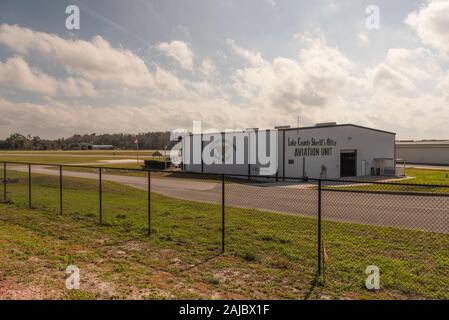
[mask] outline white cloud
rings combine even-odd
[[[437,85],[437,88],[448,100],[449,103],[449,70],[446,74]]]
[[[358,41],[363,45],[367,45],[369,43],[369,39],[367,35],[363,33],[359,33],[358,36]]]
[[[205,76],[209,76],[215,72],[216,68],[216,66],[215,62],[211,59],[209,58],[205,58],[207,59],[202,60],[200,67],[200,72],[204,74]]]
[[[401,132],[400,137],[415,137],[419,131],[419,138],[440,138],[448,133],[444,126],[449,120],[448,104],[449,74],[442,66],[433,50],[422,48],[391,48],[379,64],[363,67],[353,62],[338,48],[328,44],[323,36],[312,37],[299,34],[301,48],[296,57],[278,57],[266,61],[259,52],[238,46],[232,39],[226,42],[234,54],[246,62],[244,67],[236,68],[230,64],[231,77],[223,78],[228,69],[218,81],[208,81],[207,75],[217,72],[215,62],[209,58],[199,58],[198,72],[185,79],[165,70],[162,65],[150,60],[151,71],[140,57],[123,48],[114,48],[99,36],[89,41],[64,39],[55,35],[37,32],[16,26],[2,25],[0,29],[0,43],[25,57],[12,57],[0,65],[0,80],[5,87],[17,88],[17,100],[0,97],[0,137],[16,131],[54,137],[87,132],[134,132],[154,130],[168,130],[178,127],[190,128],[191,120],[203,120],[205,126],[221,129],[253,127],[267,128],[281,124],[295,124],[299,113],[302,125],[326,121],[351,122]],[[47,57],[68,74],[65,78],[57,79],[37,68],[30,67],[24,60],[31,55],[41,59]],[[175,59],[180,68],[194,70],[194,58],[191,45],[186,43],[189,53],[171,56],[173,41],[163,45],[163,52]],[[17,103],[24,100],[20,90],[28,90],[45,95],[45,105],[34,101]],[[80,102],[62,96],[86,96],[90,90],[94,98]],[[233,61],[216,55],[215,59],[222,66]]]
[[[262,66],[267,64],[268,63],[264,60],[259,52],[253,52],[236,45],[235,41],[231,39],[227,39],[227,44],[233,51],[233,52],[254,66]]]
[[[165,54],[176,61],[183,69],[192,70],[194,65],[193,61],[194,55],[190,44],[182,41],[175,40],[170,42],[163,42],[157,45],[157,48]]]
[[[255,108],[242,109],[221,98],[206,98],[200,94],[171,100],[167,99],[149,99],[138,104],[110,104],[98,105],[78,104],[74,105],[50,100],[43,104],[23,102],[13,102],[0,97],[0,111],[2,122],[0,126],[0,137],[6,137],[12,132],[20,132],[49,137],[57,137],[73,135],[75,133],[87,133],[94,132],[98,133],[127,132],[134,133],[155,130],[171,130],[177,127],[191,128],[193,120],[202,119],[205,127],[214,127],[221,129],[223,124],[228,125],[232,128],[236,126],[244,127],[248,123],[255,125],[260,116]],[[235,119],[235,114],[239,114],[239,118]],[[267,114],[265,119],[269,118]]]
[[[345,90],[347,84],[357,85],[353,66],[338,50],[327,45],[323,39],[310,40],[307,45],[300,52],[298,61],[281,57],[275,58],[272,63],[257,63],[252,67],[237,70],[234,76],[235,82],[234,86],[239,94],[245,98],[254,100],[261,104],[268,104],[277,110],[300,111],[310,107],[322,107]],[[261,56],[254,53],[253,57]]]
[[[410,13],[404,22],[414,29],[424,44],[429,45],[446,53],[449,53],[449,0],[435,0],[429,2],[427,6],[422,7],[420,10]]]
[[[373,78],[373,86],[376,88],[381,88],[387,90],[391,92],[402,92],[413,89],[413,82],[405,75],[400,72],[396,69],[385,63],[381,63],[374,71]]]
[[[323,37],[312,38],[306,37],[301,41],[305,46],[301,49],[297,60],[279,57],[270,62],[236,70],[233,77],[235,91],[244,98],[247,105],[256,106],[261,114],[269,114],[273,116],[271,123],[292,124],[299,113],[302,125],[325,121],[349,122],[382,128],[400,133],[399,137],[409,138],[416,137],[416,132],[420,133],[419,138],[443,138],[448,132],[441,129],[449,119],[446,98],[433,90],[439,84],[441,89],[449,85],[449,76],[442,81],[444,74],[435,54],[424,48],[409,49],[393,48],[388,51],[384,61],[371,68],[363,68],[353,63],[338,49],[327,44]],[[261,55],[253,52],[256,57]],[[264,119],[258,119],[263,123]]]
[[[306,47],[300,50],[299,60],[306,75],[305,83],[314,87],[323,96],[332,96],[340,92],[349,84],[355,87],[359,85],[357,77],[360,77],[357,73],[356,66],[336,48],[328,45],[322,37],[313,39],[311,38],[306,38]]]
[[[59,82],[60,90],[67,96],[77,97],[81,97],[85,96],[92,97],[98,96],[98,93],[91,82],[81,78],[76,78],[70,77]]]
[[[386,89],[396,93],[414,95],[425,90],[425,86],[441,80],[443,72],[439,66],[435,55],[430,50],[423,48],[410,49],[400,48],[390,48],[384,62],[381,63],[373,70],[371,75],[374,87]]]
[[[7,84],[25,91],[35,92],[45,94],[53,95],[56,93],[58,84],[56,80],[43,73],[39,70],[30,68],[24,59],[18,56],[10,58],[4,63],[0,63],[0,83]]]
[[[439,69],[435,56],[430,50],[423,48],[410,49],[400,48],[390,48],[387,54],[386,62],[411,78],[425,80],[429,79],[438,75]]]
[[[10,58],[4,63],[0,62],[0,82],[4,84],[20,90],[53,96],[60,92],[67,96],[95,96],[97,93],[95,89],[91,83],[83,79],[70,78],[62,80],[58,80],[44,73],[40,70],[30,67],[22,57],[15,56]]]
[[[63,66],[69,73],[83,76],[90,80],[121,85],[136,88],[146,88],[154,86],[152,75],[143,60],[129,50],[112,48],[109,43],[100,36],[96,36],[90,41],[64,39],[56,35],[38,32],[15,25],[2,24],[0,27],[0,43],[19,53],[24,55],[39,54],[55,60]]]

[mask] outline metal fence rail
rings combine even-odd
[[[356,277],[354,271],[374,264],[384,271],[392,288],[398,271],[405,279],[407,290],[414,291],[413,281],[423,282],[420,276],[428,277],[427,286],[438,277],[443,281],[448,281],[449,266],[443,261],[449,261],[449,185],[434,185],[393,182],[277,177],[266,176],[266,181],[252,181],[255,176],[198,173],[72,165],[13,162],[3,162],[0,172],[3,184],[3,202],[13,202],[31,207],[54,207],[55,212],[65,215],[67,202],[85,202],[80,210],[90,217],[97,215],[99,225],[122,224],[123,217],[120,197],[132,197],[138,228],[151,237],[197,247],[196,239],[204,242],[205,252],[231,253],[250,261],[259,260],[277,268],[299,267],[309,276],[335,275],[326,277],[327,281],[332,284],[333,279],[340,279],[337,285],[349,286],[363,282],[363,273]],[[146,192],[146,196],[122,194],[110,186],[110,182],[132,185]],[[74,179],[89,178],[90,185],[77,184]],[[89,191],[86,200],[80,200],[79,196],[84,187]],[[445,297],[444,288],[429,297]],[[158,177],[161,173],[172,176]]]

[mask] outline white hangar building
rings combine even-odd
[[[397,141],[396,144],[397,153],[397,157],[404,160],[407,163],[418,164],[441,165],[449,165],[449,140],[423,140],[421,141]]]
[[[209,133],[184,135],[182,143],[183,171],[207,173],[214,173],[257,176],[263,175],[264,169],[269,166],[258,157],[252,156],[251,149],[256,155],[265,142],[267,151],[274,150],[274,158],[277,164],[276,169],[271,175],[275,177],[299,177],[336,179],[346,177],[377,175],[395,175],[395,133],[351,124],[322,123],[311,127],[290,128],[289,126],[277,127],[273,130],[260,130],[254,128],[232,133]],[[201,154],[208,154],[217,160],[214,164],[204,160]],[[243,155],[239,155],[238,150],[243,150]],[[275,134],[275,139],[271,136],[270,132]]]

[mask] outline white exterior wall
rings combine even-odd
[[[265,166],[253,161],[249,164],[249,147],[254,146],[257,153],[260,136],[258,131],[252,134],[248,132],[235,132],[222,137],[229,140],[225,144],[225,153],[227,156],[222,164],[208,164],[203,161],[203,164],[193,164],[193,136],[190,136],[190,152],[188,153],[183,152],[184,171],[188,171],[210,173],[233,174],[238,175],[259,175],[260,168]],[[214,144],[214,134],[208,134],[204,133],[202,136],[203,142],[203,149],[207,147],[210,144]],[[244,155],[242,163],[237,163],[237,146],[241,145],[242,147]],[[221,146],[216,145],[211,155],[215,152],[220,159],[221,157]],[[189,144],[186,139],[183,139],[183,150],[185,150]],[[276,145],[275,154],[277,153],[277,148],[282,142],[278,135],[278,144]],[[269,137],[267,136],[266,148],[269,150]],[[274,158],[277,163],[279,158]],[[238,138],[241,142],[237,143]]]
[[[395,134],[348,125],[340,125],[340,126],[318,127],[281,130],[278,131],[277,163],[278,167],[278,176],[297,177],[303,177],[303,157],[305,161],[306,174],[310,178],[320,178],[322,165],[326,166],[327,170],[326,178],[332,179],[340,178],[340,152],[346,150],[357,150],[357,175],[370,175],[370,169],[375,166],[375,158],[395,159]],[[245,156],[244,164],[187,164],[186,153],[183,151],[184,170],[196,172],[253,175],[258,175],[261,165],[257,164],[248,165],[248,147],[253,143],[257,143],[258,136],[256,133],[256,141],[248,141],[248,132],[235,133],[244,139]],[[315,156],[295,156],[295,149],[302,146],[288,145],[289,141],[298,141],[298,137],[302,141],[309,141],[312,145],[312,139],[327,141],[324,145],[309,147],[318,147],[320,154],[322,148],[331,148],[331,154]],[[335,142],[335,146],[326,146],[328,138]],[[192,144],[190,142],[190,163],[193,159]],[[363,159],[367,165],[364,173],[361,167]],[[211,135],[204,134],[203,139],[208,141]],[[227,147],[231,147],[236,142],[226,143]],[[214,143],[205,141],[203,144],[204,148],[209,143]],[[183,150],[185,146],[185,141],[183,141]],[[390,165],[395,166],[392,160]],[[233,161],[235,162],[235,151]],[[285,134],[285,141],[282,140]],[[269,145],[267,140],[267,150]],[[286,156],[284,160],[284,151]]]
[[[248,174],[248,166],[244,164],[248,162],[246,151],[243,164],[236,164],[236,152],[232,152],[229,148],[236,144],[237,142],[235,137],[231,137],[232,141],[225,143],[225,149],[226,147],[225,155],[229,155],[232,154],[232,158],[228,158],[228,161],[235,164],[226,164],[226,159],[223,159],[222,154],[222,145],[215,144],[214,152],[211,152],[211,157],[215,151],[216,156],[224,162],[221,164],[211,164],[203,163],[203,172],[206,173],[238,174],[242,174],[244,175]],[[203,148],[210,144],[214,144],[213,138],[214,134],[203,134]],[[235,134],[239,139],[243,139],[243,149],[248,150],[247,134],[240,132]],[[220,133],[221,140],[226,137]],[[227,139],[231,139],[228,136]]]
[[[320,127],[286,131],[286,162],[285,175],[295,177],[304,175],[303,170],[303,157],[305,160],[305,175],[311,178],[321,178],[321,169],[323,165],[327,168],[327,174],[325,178],[331,179],[340,178],[340,155],[341,151],[351,151],[353,150],[357,152],[356,167],[357,176],[370,175],[370,168],[376,166],[374,158],[387,158],[394,159],[395,135],[389,133],[362,128],[353,126],[332,126],[330,127]],[[295,156],[295,149],[305,147],[292,146],[288,146],[288,141],[298,141],[298,137],[302,141],[310,141],[323,139],[326,143],[322,146],[315,146],[320,150],[326,148],[331,148],[331,154],[323,156]],[[335,146],[327,146],[328,138],[335,142]],[[366,165],[366,169],[363,173],[362,166],[362,160]],[[289,160],[293,160],[293,164],[289,164]]]
[[[396,147],[397,153],[397,157],[402,159],[409,163],[428,164],[449,165],[449,145],[402,145],[398,144]]]

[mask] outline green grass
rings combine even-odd
[[[100,156],[90,157],[84,157],[86,158],[75,156],[57,156],[59,155],[51,156],[28,156],[24,155],[18,156],[2,156],[0,153],[0,162],[6,161],[7,162],[18,162],[29,163],[27,162],[42,164],[63,164],[86,163],[93,163],[97,162],[101,160],[110,160],[113,158],[105,158]],[[118,157],[112,159],[120,160],[123,159],[129,159],[129,157],[122,157],[116,156]],[[141,160],[147,158],[140,158]]]
[[[103,225],[99,226],[98,185],[95,180],[64,178],[64,214],[59,214],[59,200],[58,177],[33,175],[33,210],[27,209],[27,183],[25,174],[9,171],[8,175],[21,179],[19,184],[8,185],[10,205],[0,205],[0,252],[2,256],[0,278],[12,279],[19,284],[35,283],[47,296],[72,299],[93,298],[268,298],[296,299],[325,297],[362,299],[409,298],[449,298],[447,287],[449,280],[449,235],[425,232],[324,221],[323,226],[323,239],[327,254],[324,284],[314,285],[316,265],[316,219],[238,208],[226,207],[226,253],[221,256],[221,207],[217,205],[174,199],[152,193],[152,235],[148,237],[147,192],[108,182],[104,182]],[[63,288],[63,271],[68,264],[78,264],[87,274],[87,281],[93,285],[82,287],[82,292],[72,293]],[[377,265],[381,271],[381,290],[377,292],[364,290],[365,270],[368,265]],[[105,286],[113,288],[104,292],[100,289]]]
[[[137,155],[136,150],[105,150],[77,151],[34,151],[13,150],[9,151],[0,151],[0,162],[4,161],[15,162],[23,162],[59,164],[88,163],[94,163],[103,160],[113,160],[132,159],[136,159]],[[152,159],[152,154],[155,152],[151,150],[141,150],[139,153],[139,160],[148,159]],[[134,164],[128,164],[131,166]]]
[[[29,150],[9,150],[5,151],[0,149],[0,155],[11,154],[21,154],[25,155],[30,154],[43,154],[47,155],[48,154],[57,156],[58,155],[98,155],[102,156],[106,155],[111,156],[118,156],[135,157],[138,151],[134,150],[69,150],[65,151],[61,150],[45,150],[41,151]],[[138,150],[139,156],[152,156],[155,150]]]
[[[394,184],[373,184],[368,182],[359,184],[351,184],[348,186],[326,186],[325,189],[361,190],[370,191],[400,192],[445,193],[449,193],[449,170],[432,170],[428,169],[406,168],[406,175],[409,179],[395,181]]]
[[[421,184],[429,184],[442,185],[449,184],[449,170],[438,170],[424,169],[410,168],[406,168],[406,176],[414,178],[406,181],[410,183]]]
[[[123,160],[136,159],[136,152],[132,150],[90,151],[19,151],[0,151],[0,166],[3,166],[2,161],[10,162],[46,164],[73,164],[99,167],[106,168],[106,173],[110,174],[138,176],[146,176],[146,172],[139,172],[127,170],[128,169],[142,169],[143,162],[121,163],[110,163],[100,162],[103,160]],[[158,161],[163,161],[161,157],[151,157],[155,151],[151,150],[143,150],[139,152],[139,161],[150,159]],[[89,172],[97,172],[98,170],[93,168],[73,167],[63,167],[66,171]],[[48,169],[59,170],[58,166],[49,166]],[[107,168],[117,168],[124,169],[123,171],[117,170],[107,170]],[[89,155],[86,157],[80,157],[80,155]],[[15,164],[8,164],[12,166]]]

